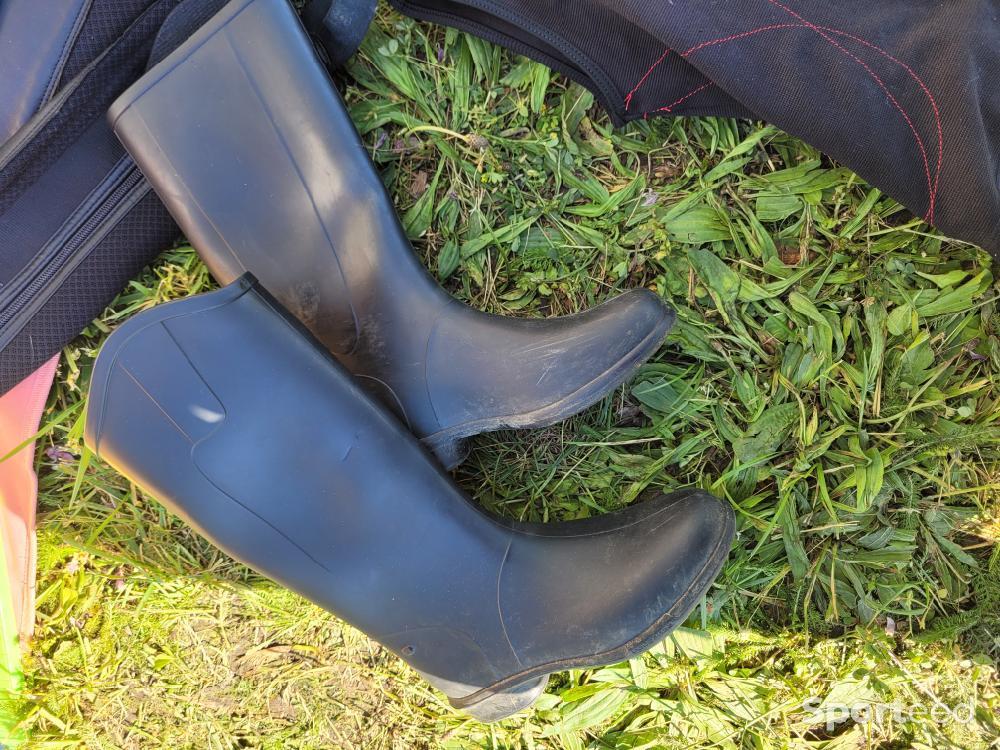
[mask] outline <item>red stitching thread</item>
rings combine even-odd
[[[708,80],[708,82],[697,87],[670,104],[659,108],[654,111],[658,112],[662,111],[667,113],[671,112],[673,108],[705,89],[714,85],[714,82]],[[648,116],[648,112],[643,116]]]
[[[928,181],[929,209],[925,218],[932,223],[943,164],[943,130],[939,108],[935,98],[921,77],[908,65],[878,46],[862,38],[842,30],[810,23],[790,9],[772,0],[767,0],[803,22],[794,24],[772,24],[736,34],[703,42],[678,55],[685,58],[704,48],[741,39],[767,31],[791,28],[808,28],[816,32],[838,50],[862,65],[882,89],[892,103],[903,116],[910,128],[921,152]],[[938,144],[937,161],[933,183],[930,178],[930,171],[925,147],[908,114],[888,90],[884,83],[869,66],[825,35],[822,31],[845,37],[873,50],[903,68],[918,85],[927,97],[934,113]],[[648,70],[625,98],[625,108],[627,112],[634,95],[670,52],[669,47]],[[670,112],[672,108],[710,85],[704,84],[673,103],[655,110]]]
[[[920,87],[927,97],[934,112],[938,141],[938,155],[933,193],[935,201],[938,193],[940,175],[942,170],[943,154],[943,131],[939,109],[936,100],[923,80],[912,68],[883,49],[860,37],[855,36],[847,32],[829,27],[818,26],[818,28],[846,37],[874,50],[902,67]]]
[[[695,46],[678,55],[685,57],[705,47],[741,39],[764,31],[778,29],[794,27],[801,28],[803,24],[773,24],[737,34],[705,42]],[[633,97],[643,85],[656,68],[660,65],[672,50],[668,47],[661,55],[649,68],[626,96],[624,102],[626,111],[628,111]],[[654,111],[670,111],[662,107]],[[675,106],[683,99],[668,106]],[[696,91],[688,94],[684,98],[691,96]],[[651,113],[645,112],[644,117]],[[698,90],[706,87],[702,86]]]
[[[938,187],[943,158],[943,131],[939,108],[935,98],[924,81],[911,67],[882,48],[861,37],[852,34],[843,30],[816,24],[816,28],[850,39],[877,52],[891,61],[903,68],[922,90],[926,96],[934,112],[938,141],[938,156],[935,174],[935,182],[934,191],[936,196]],[[810,28],[802,22],[792,24],[775,24],[756,28],[742,33],[703,42],[678,55],[685,58],[704,48],[748,37],[765,31],[792,28]]]
[[[843,53],[863,67],[881,88],[895,108],[901,113],[913,133],[922,156],[928,188],[929,206],[925,219],[928,223],[932,223],[935,205],[935,193],[925,146],[908,113],[898,102],[878,75],[863,61],[848,51],[818,27],[810,22],[800,15],[777,0],[766,0],[772,5],[781,9],[799,20],[826,40],[829,44]]]
[[[624,102],[625,106],[625,111],[628,111],[632,98],[637,91],[645,82],[652,73],[663,61],[671,51],[671,48],[666,48],[662,54],[650,67],[625,98]]]
[[[935,201],[938,193],[940,176],[943,162],[943,130],[939,108],[935,98],[924,81],[911,67],[882,48],[861,37],[852,34],[843,30],[819,25],[814,25],[819,29],[850,39],[875,51],[904,69],[923,91],[933,109],[938,141],[938,150],[934,181],[933,192]],[[716,39],[701,43],[680,54],[680,56],[686,58],[695,52],[707,47],[748,37],[765,31],[789,28],[810,28],[804,22],[793,24],[775,24],[756,28],[746,32]]]
[[[801,28],[804,24],[774,24],[760,27],[744,32],[704,42],[693,47],[680,54],[681,57],[686,57],[706,47],[729,42],[754,35],[765,31],[789,28]]]

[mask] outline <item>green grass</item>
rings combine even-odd
[[[209,276],[189,247],[168,252],[64,351],[39,446],[41,492],[39,626],[27,663],[21,722],[37,748],[608,748],[987,748],[1000,734],[997,662],[1000,657],[1000,293],[984,251],[940,236],[890,199],[793,137],[761,124],[721,119],[655,120],[615,131],[585,90],[480,40],[383,14],[345,78],[353,116],[382,171],[418,252],[450,292],[476,308],[510,316],[572,313],[634,286],[653,288],[678,310],[678,323],[663,348],[630,385],[573,420],[543,431],[483,435],[455,478],[483,506],[504,516],[533,520],[575,518],[612,511],[656,491],[697,484],[728,500],[737,513],[739,535],[722,575],[682,631],[646,656],[610,668],[557,674],[535,711],[490,727],[452,710],[397,659],[336,619],[233,563],[85,450],[81,438],[86,387],[95,354],[108,331],[139,309],[210,288]],[[828,729],[819,714],[857,703],[904,706],[908,712],[869,723],[847,719]]]

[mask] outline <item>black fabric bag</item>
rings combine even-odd
[[[415,17],[451,25],[506,46],[555,68],[590,89],[617,123],[650,116],[713,115],[762,118],[805,140],[835,158],[951,236],[978,244],[1000,257],[1000,9],[998,0],[841,0],[722,0],[718,1],[578,0],[569,13],[563,0],[390,0],[398,9]]]
[[[0,127],[7,138],[0,147],[0,393],[7,391],[52,356],[90,322],[146,263],[177,239],[178,229],[113,134],[105,118],[108,105],[152,64],[172,50],[224,3],[218,0],[9,0],[0,5],[0,63],[5,71],[0,84]]]

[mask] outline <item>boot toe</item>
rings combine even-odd
[[[714,580],[728,554],[734,532],[734,516],[729,506],[702,491],[683,491],[637,504],[622,512],[580,522],[550,524],[543,545],[512,545],[500,577],[499,601],[507,635],[521,664],[550,665],[553,670],[618,662],[648,649],[682,622]],[[539,527],[530,525],[529,534],[543,533]]]
[[[427,387],[441,430],[427,440],[454,439],[496,429],[542,427],[564,420],[596,402],[627,380],[659,347],[675,320],[673,310],[651,291],[641,289],[630,291],[587,311],[569,316],[545,319],[516,319],[478,314],[443,318],[428,346]]]

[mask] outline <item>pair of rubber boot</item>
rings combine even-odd
[[[402,657],[459,707],[482,720],[500,719],[534,702],[553,671],[617,662],[646,650],[683,621],[718,573],[731,544],[734,522],[730,508],[698,489],[663,495],[602,517],[546,525],[501,520],[476,509],[443,471],[462,461],[467,437],[490,429],[543,426],[568,417],[620,385],[659,346],[672,321],[672,312],[648,291],[630,292],[583,314],[546,320],[509,319],[482,314],[456,302],[435,283],[409,248],[389,198],[342,104],[287,0],[235,0],[123,95],[109,113],[116,131],[224,289],[139,313],[110,336],[94,367],[85,437],[89,446],[235,558],[329,609]]]

